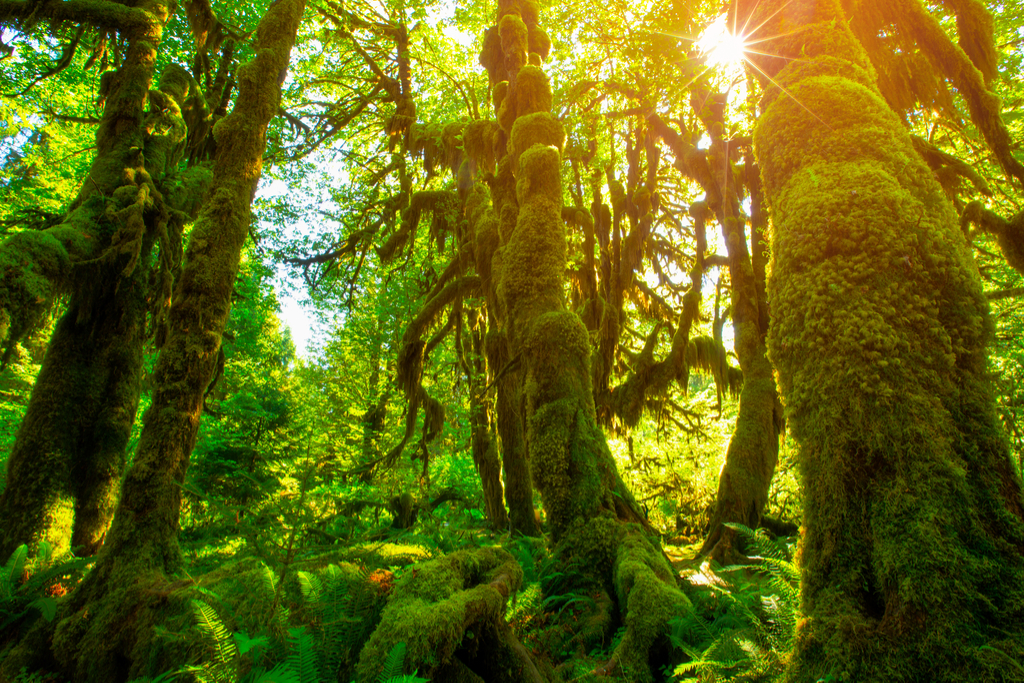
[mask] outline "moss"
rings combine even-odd
[[[626,608],[625,624],[626,633],[613,655],[628,680],[643,681],[654,681],[650,662],[653,649],[667,639],[668,621],[692,609],[690,602],[676,586],[674,573],[660,549],[653,545],[639,528],[632,526],[618,545],[616,553],[614,579],[619,605]]]
[[[494,85],[507,79],[507,74],[504,64],[504,54],[502,50],[501,39],[497,27],[493,26],[485,30],[482,47],[479,56],[479,62],[488,72],[490,83]]]
[[[35,326],[52,303],[55,296],[70,286],[71,260],[67,250],[58,237],[61,226],[42,232],[21,232],[10,237],[0,245],[0,311],[5,311],[9,327],[7,333],[0,341],[10,346]],[[80,238],[76,231],[72,238]]]
[[[476,163],[478,172],[482,174],[493,173],[497,157],[496,146],[499,128],[495,121],[489,120],[478,120],[467,124],[463,132],[463,147],[466,155]]]
[[[515,122],[517,114],[517,101],[516,90],[513,88],[507,88],[503,96],[497,109],[497,120],[502,130],[508,133]],[[496,96],[498,91],[496,87]]]
[[[556,147],[535,144],[526,148],[518,158],[518,168],[516,186],[516,194],[521,206],[531,203],[549,202],[553,205],[544,208],[557,210],[560,220],[561,174],[560,156]],[[530,139],[529,133],[538,132],[524,127],[519,129],[519,140]],[[540,132],[545,134],[550,132],[550,128],[542,128]]]
[[[522,572],[515,560],[506,552],[499,549],[484,548],[457,552],[439,559],[419,564],[400,578],[397,582],[382,615],[381,622],[360,654],[357,679],[367,681],[377,680],[388,654],[397,643],[406,643],[406,667],[427,676],[451,663],[464,638],[474,638],[474,632],[498,621],[503,614],[508,596],[522,584]]]
[[[156,366],[153,403],[146,416],[135,460],[125,477],[117,515],[107,535],[103,553],[81,585],[61,604],[54,628],[53,651],[67,676],[83,682],[122,680],[148,675],[156,629],[178,610],[165,576],[180,569],[181,558],[176,539],[180,486],[196,436],[202,398],[215,369],[223,327],[228,315],[241,249],[248,234],[250,206],[260,174],[267,125],[278,109],[281,78],[305,4],[299,0],[278,0],[259,24],[255,59],[238,71],[239,95],[233,111],[218,124],[214,186],[196,221],[170,313],[171,329]]]
[[[552,101],[552,95],[548,77],[540,67],[528,64],[519,69],[516,82],[517,114],[520,118],[517,123],[525,116],[539,112],[545,112],[549,117]]]
[[[792,434],[800,445],[797,461],[805,492],[805,533],[801,545],[803,620],[800,625],[788,680],[999,680],[996,657],[1021,658],[1024,570],[1024,503],[994,411],[985,350],[992,329],[976,269],[951,206],[901,124],[872,83],[864,81],[868,58],[847,29],[837,5],[819,4],[808,14],[809,5],[789,6],[794,15],[818,22],[806,30],[798,25],[765,46],[768,53],[797,58],[809,37],[805,54],[775,75],[791,96],[774,98],[760,119],[754,140],[774,224],[769,289],[772,323],[768,340]],[[985,649],[997,638],[1007,648],[998,656]]]
[[[514,168],[518,169],[520,156],[536,144],[553,147],[560,153],[565,140],[565,132],[560,121],[547,112],[539,112],[518,118],[512,128],[512,153]]]
[[[508,95],[509,84],[507,80],[502,80],[494,85],[492,92],[492,105],[496,113],[500,110],[506,96]]]
[[[501,18],[498,25],[498,32],[500,36],[502,50],[505,56],[506,65],[515,65],[516,70],[525,63],[528,50],[528,30],[526,25],[520,17],[510,14]]]
[[[531,54],[537,54],[542,62],[549,58],[551,49],[551,42],[550,38],[545,30],[536,26],[530,26],[528,33],[528,49]]]
[[[509,307],[533,309],[541,297],[548,306],[561,302],[561,291],[552,289],[553,285],[562,282],[566,253],[564,242],[549,238],[542,229],[550,225],[554,211],[550,205],[531,205],[519,209],[515,232],[510,242],[516,248],[504,250],[503,268],[499,284],[499,292]]]

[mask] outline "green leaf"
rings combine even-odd
[[[57,606],[57,600],[51,597],[44,596],[30,602],[28,606],[38,608],[46,622],[52,622],[56,614]]]

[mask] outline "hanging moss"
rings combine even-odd
[[[478,120],[467,124],[463,132],[463,146],[466,155],[476,163],[478,171],[482,174],[493,173],[497,157],[496,147],[499,128],[494,120]]]
[[[984,76],[987,85],[996,77],[999,58],[994,39],[994,26],[993,17],[984,4],[976,0],[952,0],[948,3],[955,11],[959,46],[970,58],[973,64]]]

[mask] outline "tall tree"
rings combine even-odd
[[[139,400],[143,343],[151,300],[163,303],[167,297],[175,249],[192,198],[165,183],[184,151],[189,122],[200,126],[205,103],[188,73],[176,66],[165,70],[158,90],[151,90],[156,66],[156,50],[173,7],[170,1],[154,0],[129,8],[113,2],[38,5],[30,2],[7,2],[0,6],[0,21],[28,28],[37,22],[71,22],[120,35],[128,45],[119,69],[103,74],[100,90],[106,103],[96,136],[96,155],[84,183],[59,224],[42,231],[20,231],[0,245],[3,272],[0,287],[0,336],[8,348],[32,328],[57,294],[71,292],[68,309],[56,326],[7,465],[7,487],[0,499],[0,515],[5,519],[0,554],[5,556],[19,544],[47,541],[60,550],[76,545],[89,555],[98,549],[109,525],[125,460],[125,449]],[[154,262],[153,251],[160,244],[163,263]]]
[[[153,588],[182,567],[177,538],[182,483],[196,438],[205,390],[214,376],[242,250],[248,231],[252,201],[261,172],[268,124],[279,110],[280,90],[305,4],[304,0],[279,0],[269,9],[257,28],[255,58],[238,69],[239,95],[232,112],[221,121],[214,132],[217,144],[211,191],[194,226],[170,311],[170,329],[154,373],[156,386],[151,407],[147,411],[136,458],[125,479],[110,532],[94,569],[63,605],[53,627],[42,622],[4,662],[2,672],[10,676],[26,663],[55,662],[78,681],[122,681],[148,674],[154,626],[169,607],[167,594]]]
[[[801,543],[802,612],[789,680],[1021,680],[1012,663],[1024,658],[1024,500],[994,408],[986,350],[992,327],[978,275],[955,212],[878,87],[869,55],[851,30],[840,3],[827,0],[739,4],[738,15],[764,37],[751,60],[770,81],[754,140],[773,221],[770,346],[793,435],[800,444],[798,459],[805,495],[805,533]],[[907,23],[895,28],[925,41],[922,50],[942,53],[963,81],[980,128],[996,147],[1007,133],[986,114],[992,98],[983,85],[976,54],[974,63],[941,32],[922,35],[934,20],[916,0],[898,3]],[[978,3],[955,4],[956,14],[976,21],[960,40],[985,48],[987,11]],[[890,12],[887,3],[864,3],[856,11]],[[1020,164],[1008,163],[1005,170],[1016,175]]]

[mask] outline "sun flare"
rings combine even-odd
[[[705,57],[707,66],[727,69],[738,68],[743,62],[746,45],[742,35],[736,35],[727,28],[727,16],[723,14],[704,30],[696,42],[696,47]]]

